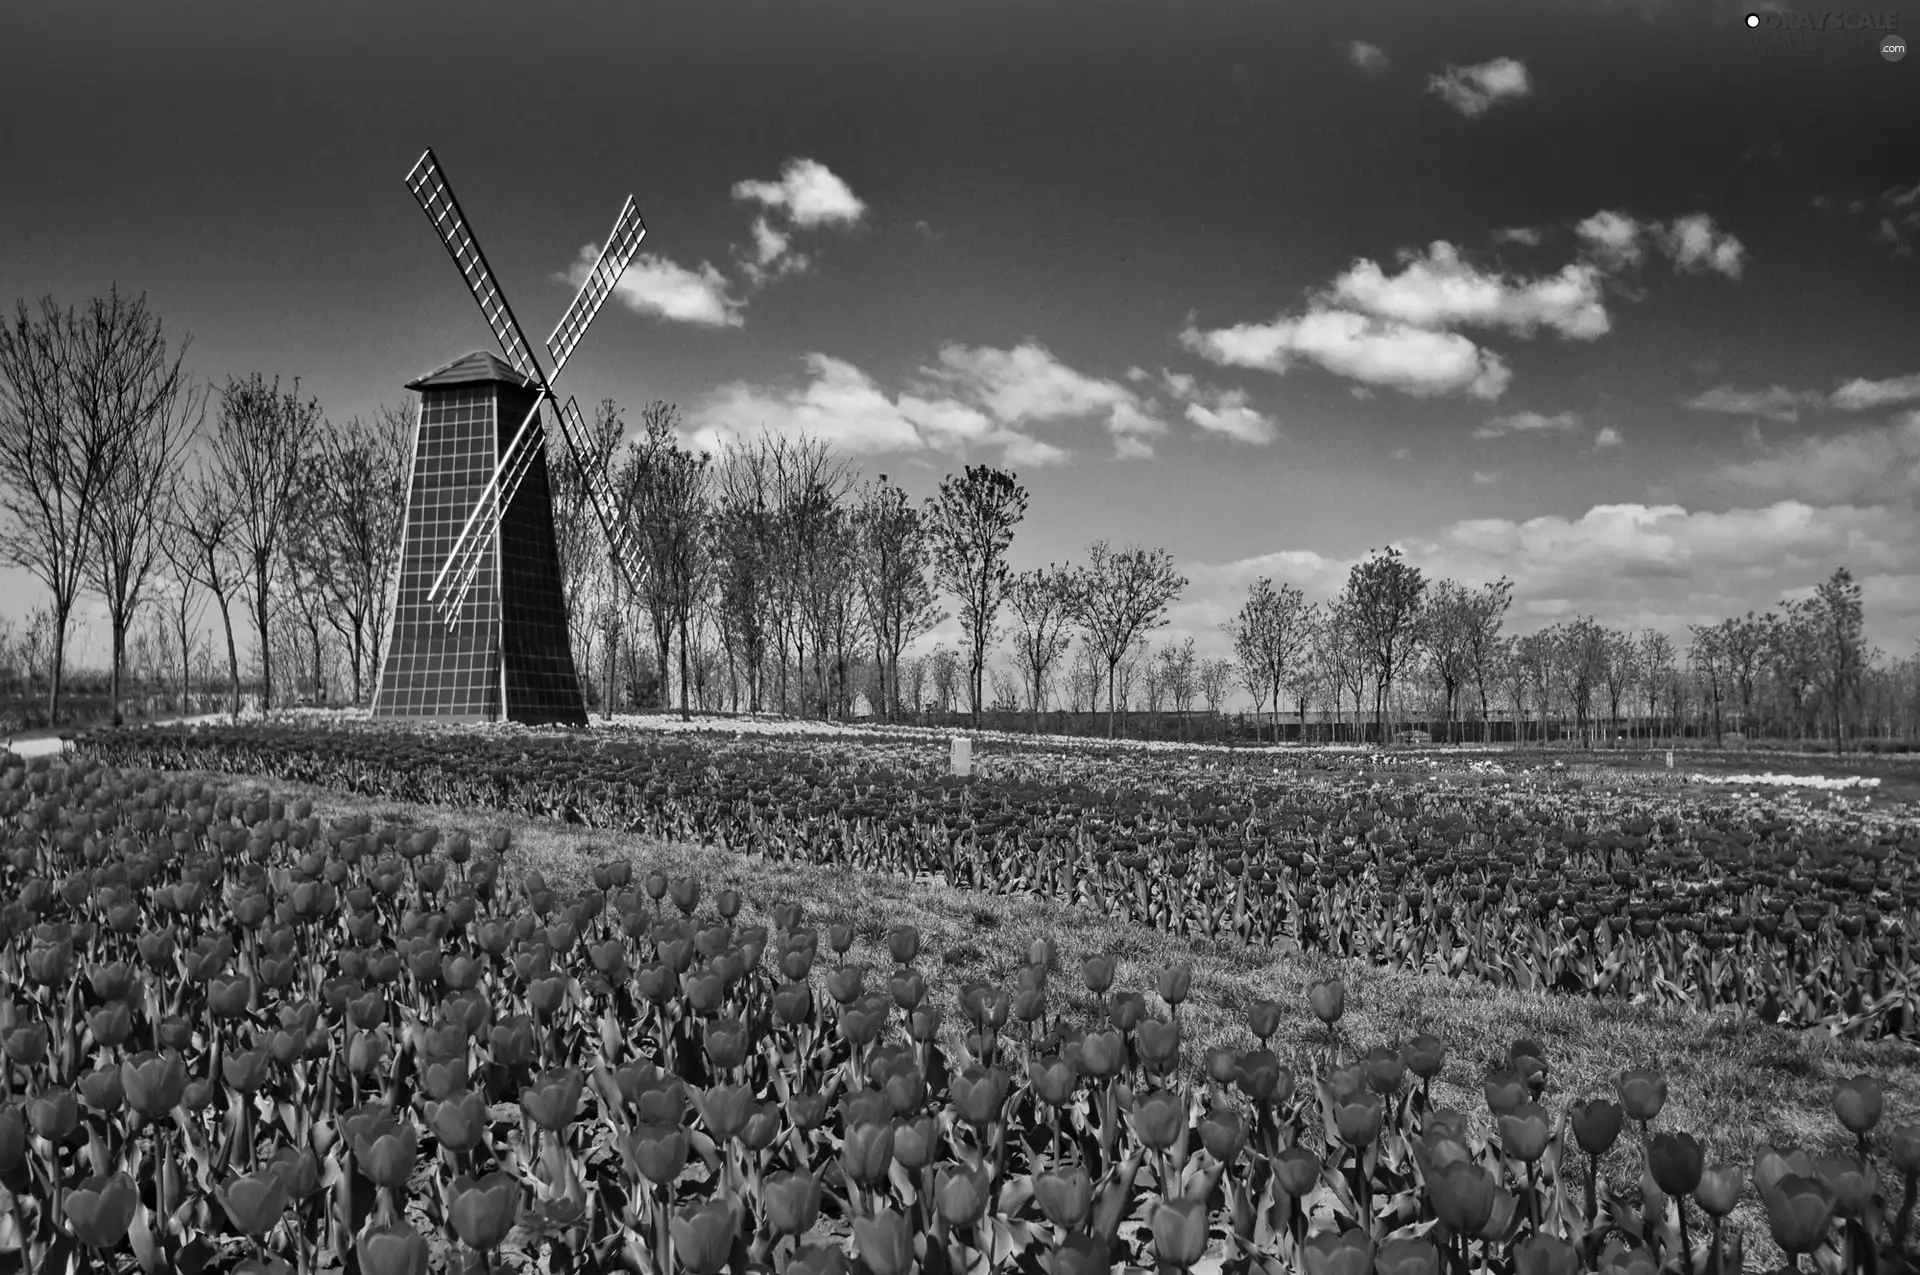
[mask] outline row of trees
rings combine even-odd
[[[1860,590],[1843,568],[1806,600],[1694,630],[1683,651],[1662,633],[1617,631],[1582,616],[1520,638],[1503,632],[1513,593],[1505,579],[1476,588],[1430,579],[1390,548],[1355,565],[1337,597],[1311,605],[1296,586],[1258,579],[1225,630],[1232,658],[1199,659],[1192,636],[1150,652],[1148,641],[1187,585],[1164,549],[1094,542],[1083,561],[1015,572],[1009,554],[1029,498],[1011,471],[970,465],[917,505],[883,473],[866,482],[818,441],[761,435],[709,454],[684,447],[678,409],[652,402],[633,431],[610,399],[597,410],[584,460],[548,441],[555,524],[577,665],[602,707],[679,705],[850,717],[859,698],[882,715],[962,703],[976,725],[989,706],[1024,708],[1035,730],[1050,701],[1106,708],[1109,732],[1127,705],[1219,708],[1236,683],[1269,713],[1369,718],[1381,738],[1395,715],[1444,720],[1450,734],[1494,716],[1570,719],[1583,737],[1627,714],[1652,721],[1700,686],[1715,727],[1805,734],[1819,722],[1839,737],[1898,668],[1863,647]],[[135,666],[171,662],[183,697],[209,656],[200,637],[210,602],[224,643],[231,705],[244,679],[234,609],[251,635],[249,677],[265,708],[293,693],[323,698],[337,681],[356,703],[368,699],[384,648],[407,489],[412,410],[400,405],[336,426],[313,397],[258,376],[197,389],[150,309],[115,292],[77,311],[21,303],[0,336],[0,550],[39,579],[50,597],[24,663],[45,666],[49,716],[57,716],[75,601],[89,592],[105,603],[115,721],[131,634],[141,645]],[[623,588],[587,493],[595,481],[611,490],[637,569],[638,588]],[[913,661],[904,654],[951,614],[961,630],[959,646]]]

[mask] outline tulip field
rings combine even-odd
[[[1297,1001],[1254,1000],[1230,1041],[1193,1043],[1194,969],[1174,961],[1137,988],[1117,984],[1115,958],[1039,940],[1006,957],[1006,978],[951,986],[911,924],[885,927],[879,963],[852,960],[859,935],[776,900],[752,923],[738,891],[609,856],[572,889],[519,866],[506,828],[475,835],[339,812],[183,772],[221,772],[719,846],[790,865],[847,868],[1103,911],[1143,930],[1252,949],[1309,951],[1489,984],[1726,1011],[1896,1042],[1920,1030],[1909,1009],[1912,826],[1844,801],[1648,805],[1559,783],[1499,790],[1337,765],[1060,755],[954,780],[924,744],[604,739],[542,733],[252,727],[100,733],[59,761],[0,756],[0,1188],[0,1267],[26,1271],[520,1271],[852,1274],[1427,1275],[1740,1271],[1749,1259],[1729,1216],[1757,1207],[1786,1262],[1834,1274],[1906,1269],[1920,1131],[1871,1073],[1834,1084],[1822,1117],[1849,1149],[1835,1154],[1762,1146],[1747,1164],[1708,1163],[1705,1130],[1673,1128],[1662,1071],[1625,1062],[1602,1092],[1561,1093],[1554,1049],[1532,1038],[1499,1043],[1466,1111],[1435,1101],[1435,1081],[1486,1041],[1355,1036],[1341,979],[1317,978]],[[1324,1043],[1305,1053],[1278,1043],[1303,1018]]]

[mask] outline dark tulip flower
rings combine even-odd
[[[1216,1083],[1224,1085],[1233,1083],[1239,1071],[1241,1055],[1236,1049],[1224,1046],[1214,1046],[1206,1051],[1204,1061],[1209,1078]]]
[[[1253,1100],[1263,1102],[1284,1103],[1292,1094],[1294,1079],[1291,1069],[1287,1068],[1269,1051],[1262,1049],[1249,1052],[1242,1057],[1237,1082],[1240,1088]]]
[[[687,1128],[678,1124],[640,1124],[624,1137],[622,1148],[625,1160],[636,1175],[656,1185],[669,1185],[677,1180],[689,1159],[690,1143]]]
[[[143,1052],[123,1062],[121,1069],[122,1086],[128,1105],[144,1116],[152,1118],[166,1115],[180,1105],[187,1083],[184,1061],[176,1051],[169,1050],[162,1054]]]
[[[1190,992],[1193,972],[1191,962],[1182,962],[1160,972],[1157,982],[1157,989],[1163,1001],[1172,1007],[1186,1001]]]
[[[924,1116],[917,1120],[901,1122],[895,1125],[894,1158],[908,1172],[917,1172],[931,1163],[938,1148],[939,1126],[933,1116]]]
[[[1374,1262],[1373,1246],[1366,1233],[1357,1227],[1341,1231],[1322,1231],[1310,1237],[1302,1251],[1302,1261],[1307,1275],[1371,1275]]]
[[[388,1224],[371,1227],[356,1238],[355,1248],[363,1275],[428,1275],[430,1259],[429,1247],[424,1236],[403,1219]]]
[[[809,1244],[796,1250],[789,1260],[784,1275],[850,1275],[851,1269],[845,1252],[834,1244]]]
[[[1072,1064],[1057,1055],[1051,1055],[1032,1060],[1029,1065],[1029,1080],[1037,1096],[1044,1102],[1053,1107],[1062,1107],[1071,1102],[1077,1083],[1076,1071]]]
[[[1288,1195],[1298,1199],[1310,1193],[1319,1182],[1322,1166],[1320,1159],[1312,1152],[1296,1144],[1281,1151],[1272,1161],[1275,1180]]]
[[[1428,1192],[1438,1219],[1459,1235],[1478,1235],[1493,1217],[1497,1184],[1492,1174],[1478,1164],[1462,1163],[1445,1166],[1428,1179]]]
[[[430,1099],[437,1102],[444,1101],[451,1095],[466,1088],[469,1078],[468,1058],[462,1053],[451,1056],[431,1058],[422,1066],[420,1073],[423,1087]]]
[[[37,1067],[44,1059],[48,1048],[49,1030],[45,1022],[33,1022],[13,1029],[0,1038],[0,1045],[9,1059],[23,1067],[30,1068]]]
[[[252,1174],[230,1178],[215,1190],[216,1200],[237,1229],[250,1236],[264,1236],[276,1225],[285,1212],[290,1194],[285,1179],[270,1169],[264,1169]]]
[[[1346,995],[1344,982],[1337,978],[1324,978],[1311,981],[1307,990],[1308,1000],[1316,1016],[1325,1024],[1332,1026],[1343,1015]]]
[[[65,1141],[79,1125],[80,1117],[79,1104],[72,1089],[54,1088],[28,1098],[26,1104],[26,1116],[35,1133],[51,1142],[58,1144]]]
[[[788,1117],[799,1132],[806,1133],[819,1126],[824,1119],[827,1103],[825,1094],[818,1092],[792,1094],[787,1101]]]
[[[916,969],[902,969],[896,971],[889,980],[889,992],[897,1006],[904,1010],[911,1010],[925,1000],[927,991],[925,977]]]
[[[1592,1156],[1604,1155],[1613,1145],[1622,1129],[1626,1113],[1621,1106],[1607,1099],[1595,1098],[1575,1103],[1570,1107],[1570,1121],[1577,1141],[1582,1149]]]
[[[751,1085],[713,1085],[696,1099],[699,1112],[710,1134],[717,1143],[723,1144],[742,1134],[755,1105]]]
[[[1115,963],[1112,957],[1101,955],[1087,957],[1083,964],[1083,976],[1087,989],[1096,995],[1104,994],[1112,985],[1115,969]]]
[[[889,1207],[880,1206],[869,1217],[856,1217],[853,1222],[853,1230],[858,1256],[873,1275],[906,1275],[914,1260],[913,1229],[906,1216]]]
[[[1370,1090],[1362,1090],[1343,1099],[1336,1100],[1333,1113],[1337,1130],[1342,1140],[1352,1147],[1360,1148],[1370,1145],[1380,1134],[1384,1113],[1384,1105],[1380,1095]]]
[[[318,1162],[311,1149],[298,1149],[283,1146],[277,1150],[266,1166],[267,1170],[277,1174],[286,1186],[290,1198],[297,1201],[304,1199],[320,1188],[321,1176]]]
[[[999,1120],[1005,1104],[1009,1086],[1009,1076],[1003,1068],[995,1066],[990,1068],[972,1067],[951,1082],[949,1093],[954,1109],[961,1119],[974,1126],[984,1126]]]
[[[405,1187],[417,1158],[417,1136],[411,1123],[381,1116],[358,1130],[350,1143],[353,1152],[367,1178],[377,1185],[396,1189]]]
[[[81,1077],[79,1084],[81,1096],[88,1106],[104,1114],[111,1114],[120,1110],[124,1104],[124,1090],[120,1070],[109,1065],[92,1071]]]
[[[488,1252],[499,1247],[517,1222],[523,1196],[520,1181],[501,1172],[493,1172],[478,1180],[462,1174],[450,1184],[447,1197],[447,1217],[459,1238],[471,1248],[481,1252]]]
[[[821,1196],[818,1181],[809,1173],[789,1172],[772,1176],[764,1182],[763,1200],[769,1225],[776,1236],[803,1234],[813,1226],[820,1213]]]
[[[1120,1031],[1110,1030],[1089,1031],[1082,1039],[1080,1056],[1082,1069],[1091,1077],[1101,1080],[1118,1073],[1125,1061],[1125,1039]]]
[[[1394,1094],[1406,1073],[1406,1064],[1400,1052],[1383,1046],[1370,1050],[1365,1059],[1367,1085],[1384,1096]]]
[[[1523,1102],[1499,1115],[1497,1121],[1503,1148],[1507,1154],[1524,1163],[1532,1164],[1543,1155],[1551,1136],[1551,1125],[1545,1110],[1533,1102]]]
[[[129,1006],[125,1001],[115,1000],[88,1014],[88,1027],[97,1048],[110,1049],[124,1044],[131,1034],[131,1015]]]
[[[1745,1182],[1743,1171],[1731,1165],[1704,1169],[1693,1193],[1695,1199],[1706,1213],[1715,1218],[1723,1218],[1730,1214],[1740,1198]]]
[[[1183,1270],[1197,1262],[1205,1253],[1209,1237],[1209,1211],[1206,1199],[1182,1199],[1158,1201],[1151,1216],[1155,1253],[1161,1263]]]
[[[934,1203],[939,1216],[950,1226],[963,1226],[973,1224],[985,1210],[989,1197],[989,1181],[985,1170],[948,1169],[938,1173],[934,1192]]]
[[[1626,1117],[1646,1124],[1656,1117],[1666,1101],[1667,1091],[1665,1078],[1652,1069],[1633,1069],[1624,1072],[1616,1079],[1616,1086]]]
[[[843,1170],[849,1178],[862,1185],[872,1185],[883,1178],[893,1158],[894,1127],[889,1123],[863,1123],[848,1128],[842,1143],[840,1161]]]
[[[1439,1253],[1431,1240],[1423,1237],[1413,1238],[1388,1239],[1378,1246],[1374,1259],[1374,1268],[1377,1275],[1439,1275],[1440,1269]]]
[[[1687,1196],[1699,1185],[1703,1173],[1704,1161],[1702,1148],[1690,1133],[1662,1133],[1653,1134],[1647,1151],[1648,1167],[1656,1183],[1662,1191],[1671,1196]]]
[[[1867,1074],[1862,1074],[1836,1082],[1832,1100],[1834,1110],[1842,1125],[1857,1135],[1862,1135],[1873,1129],[1881,1117],[1884,1099],[1884,1088],[1879,1080]]]
[[[1235,1108],[1215,1105],[1201,1120],[1199,1127],[1202,1143],[1215,1159],[1224,1163],[1231,1163],[1239,1153],[1245,1142],[1247,1132],[1245,1120]]]
[[[1048,1219],[1057,1226],[1069,1231],[1078,1230],[1084,1223],[1090,1211],[1093,1194],[1093,1184],[1085,1168],[1076,1164],[1063,1169],[1054,1169],[1035,1176],[1033,1182],[1035,1197]]]
[[[444,1147],[458,1153],[471,1151],[480,1144],[490,1122],[489,1110],[483,1096],[471,1090],[451,1093],[446,1099],[428,1104],[428,1125],[436,1140]]]
[[[128,1173],[120,1172],[110,1176],[91,1176],[67,1194],[64,1204],[67,1220],[76,1239],[87,1247],[103,1250],[114,1248],[125,1238],[139,1201],[137,1188]]]
[[[1277,1029],[1281,1016],[1281,1007],[1277,1001],[1262,999],[1255,1001],[1248,1011],[1248,1022],[1250,1030],[1262,1043],[1271,1037]]]
[[[1111,1275],[1111,1262],[1107,1245],[1103,1240],[1083,1233],[1073,1233],[1065,1236],[1046,1257],[1047,1275]]]
[[[1834,1202],[1826,1187],[1816,1178],[1790,1173],[1776,1181],[1762,1196],[1774,1240],[1790,1255],[1812,1252],[1826,1237],[1834,1213]]]
[[[227,1085],[240,1094],[251,1094],[258,1090],[266,1081],[271,1060],[264,1050],[256,1048],[227,1055],[222,1061],[222,1077]]]
[[[1817,1175],[1832,1197],[1836,1215],[1845,1218],[1859,1217],[1877,1185],[1877,1176],[1871,1164],[1855,1153],[1841,1153],[1820,1158],[1816,1163]]]
[[[1920,1122],[1907,1122],[1893,1127],[1888,1143],[1891,1156],[1896,1167],[1905,1175],[1920,1175]]]
[[[1551,1233],[1539,1232],[1528,1237],[1514,1246],[1513,1252],[1516,1275],[1576,1275],[1580,1268],[1579,1253],[1570,1243]]]
[[[1495,1116],[1513,1109],[1529,1099],[1529,1089],[1523,1077],[1511,1069],[1491,1073],[1483,1082],[1483,1089],[1489,1109]]]
[[[906,924],[893,926],[888,935],[889,952],[897,965],[905,966],[911,964],[917,957],[920,946],[920,934],[916,927]]]
[[[1136,1134],[1144,1145],[1155,1150],[1165,1150],[1172,1147],[1187,1127],[1187,1108],[1183,1097],[1171,1091],[1162,1089],[1154,1092],[1137,1101],[1133,1115],[1133,1123]]]
[[[1178,1061],[1180,1045],[1179,1023],[1148,1018],[1140,1021],[1137,1027],[1137,1041],[1141,1060],[1158,1071],[1169,1071]]]

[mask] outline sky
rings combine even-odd
[[[556,385],[582,402],[677,402],[692,442],[711,447],[764,428],[807,433],[921,498],[968,463],[1011,467],[1031,495],[1012,565],[1083,560],[1092,540],[1166,548],[1190,582],[1158,637],[1193,634],[1203,655],[1227,653],[1221,629],[1260,575],[1330,598],[1355,562],[1391,543],[1431,576],[1514,582],[1513,632],[1579,615],[1672,633],[1805,594],[1843,564],[1863,583],[1868,639],[1892,655],[1913,654],[1920,621],[1920,54],[1889,62],[1878,50],[1885,10],[1800,11],[1769,2],[1762,31],[1747,28],[1748,0],[1597,0],[1291,5],[1272,0],[711,1],[698,5],[438,3],[267,6],[202,0],[190,7],[66,0],[10,15],[0,75],[22,108],[0,115],[0,303],[144,292],[201,377],[295,376],[335,420],[407,399],[404,382],[492,339],[403,177],[432,146],[522,326],[537,344],[557,320],[629,193],[650,233]],[[45,600],[20,570],[0,567],[0,620]]]

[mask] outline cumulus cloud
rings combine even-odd
[[[1491,471],[1473,470],[1470,477],[1474,483],[1480,485],[1491,485],[1499,482],[1504,475],[1498,471]]]
[[[1188,349],[1218,365],[1255,368],[1283,374],[1303,359],[1352,380],[1392,388],[1421,397],[1463,392],[1480,399],[1498,398],[1511,380],[1511,371],[1497,354],[1456,333],[1435,331],[1348,310],[1321,309],[1295,318],[1279,317],[1269,323],[1246,323],[1205,332],[1189,324],[1179,338]]]
[[[756,286],[786,275],[802,273],[811,265],[809,258],[793,249],[793,231],[852,226],[864,217],[868,208],[842,179],[814,159],[790,158],[777,181],[741,180],[732,189],[734,199],[757,204],[766,210],[752,220],[752,248],[739,250],[742,272]]]
[[[758,203],[770,209],[780,210],[793,225],[809,229],[827,225],[853,225],[865,215],[867,208],[844,181],[819,162],[803,157],[788,160],[778,181],[741,180],[733,186],[734,199]]]
[[[1710,215],[1699,213],[1676,219],[1660,232],[1662,245],[1677,269],[1687,273],[1697,273],[1710,270],[1735,279],[1740,278],[1745,248],[1736,237],[1716,230]]]
[[[1538,246],[1545,241],[1543,231],[1531,227],[1517,226],[1500,229],[1493,232],[1492,238],[1495,243],[1518,243],[1529,246]]]
[[[1384,74],[1390,67],[1388,56],[1377,46],[1363,41],[1355,40],[1348,44],[1348,55],[1351,62],[1358,69],[1370,75]]]
[[[1566,433],[1580,429],[1581,419],[1575,412],[1566,411],[1550,416],[1534,411],[1522,411],[1492,418],[1473,431],[1474,437],[1484,439],[1495,438],[1517,433]]]
[[[1029,342],[1009,350],[949,344],[901,392],[891,393],[851,362],[815,352],[805,356],[806,382],[798,387],[773,387],[737,382],[716,389],[690,413],[689,441],[713,451],[730,438],[753,436],[764,428],[778,434],[806,434],[850,454],[922,451],[959,454],[971,449],[999,449],[1009,463],[1037,466],[1062,462],[1072,454],[1067,449],[1034,436],[1030,427],[1074,420],[1099,420],[1112,438],[1119,459],[1151,456],[1151,439],[1168,431],[1156,404],[1115,381],[1088,376],[1061,363],[1042,346]]]
[[[1738,238],[1717,228],[1709,214],[1695,213],[1679,217],[1664,225],[1656,221],[1641,221],[1615,210],[1602,210],[1576,224],[1575,232],[1592,258],[1610,270],[1641,262],[1648,244],[1658,248],[1681,273],[1715,272],[1733,279],[1740,279],[1747,250]]]
[[[764,430],[780,436],[806,435],[849,455],[930,450],[956,454],[971,448],[998,448],[1012,464],[1042,465],[1066,460],[1066,450],[1002,426],[980,409],[950,398],[905,393],[890,395],[854,364],[818,352],[806,355],[807,381],[797,388],[773,388],[738,382],[718,387],[690,413],[688,441],[713,453],[731,440],[750,437]]]
[[[745,323],[741,311],[745,303],[728,295],[726,278],[709,263],[704,263],[695,271],[653,254],[640,254],[628,266],[612,292],[613,297],[637,313],[673,321],[711,327],[738,327]],[[583,246],[574,263],[561,278],[577,289],[583,284],[600,254],[596,244]]]
[[[1608,449],[1620,446],[1624,441],[1620,432],[1614,426],[1604,426],[1596,434],[1594,440],[1595,451]]]
[[[1332,301],[1385,318],[1424,327],[1467,325],[1502,328],[1521,336],[1531,336],[1542,325],[1575,339],[1594,339],[1610,330],[1602,299],[1599,269],[1587,263],[1570,264],[1554,275],[1530,279],[1517,279],[1468,264],[1452,244],[1435,240],[1425,254],[1402,252],[1400,272],[1389,276],[1373,260],[1361,259],[1335,280],[1328,291]]]
[[[1760,455],[1721,466],[1713,476],[1720,486],[1745,494],[1781,496],[1828,504],[1902,503],[1920,507],[1920,410],[1910,410],[1886,425],[1863,427],[1830,437],[1805,436],[1762,450]]]
[[[1849,411],[1870,409],[1920,400],[1920,372],[1905,376],[1876,381],[1858,377],[1843,384],[1833,391],[1828,400],[1832,406]]]
[[[1751,391],[1739,390],[1727,385],[1717,386],[1690,397],[1679,400],[1680,405],[1694,410],[1726,414],[1757,416],[1771,420],[1789,422],[1797,420],[1802,406],[1810,401],[1818,401],[1818,396],[1796,392],[1776,383],[1762,390]]]
[[[1461,115],[1470,118],[1481,116],[1499,102],[1527,97],[1532,91],[1530,76],[1524,64],[1512,58],[1502,57],[1472,66],[1448,65],[1443,74],[1430,77],[1429,88]]]
[[[1238,389],[1220,390],[1202,386],[1194,376],[1162,369],[1162,383],[1172,398],[1184,405],[1183,415],[1187,421],[1208,432],[1217,433],[1248,443],[1263,445],[1275,440],[1279,433],[1278,423],[1273,417],[1252,407],[1248,393]]]
[[[1640,242],[1641,226],[1634,218],[1611,210],[1601,210],[1579,222],[1574,231],[1592,255],[1611,266],[1636,264],[1644,254]]]

